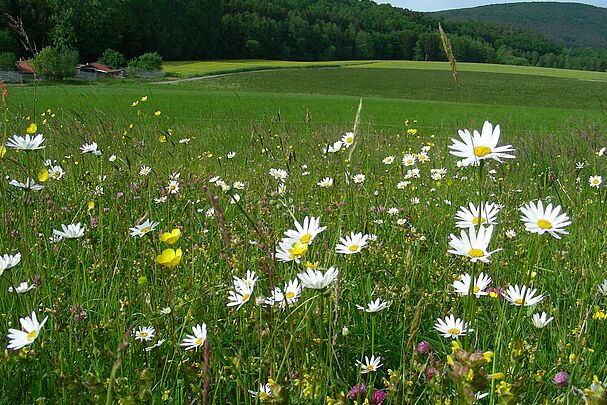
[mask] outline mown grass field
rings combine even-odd
[[[46,148],[21,152],[8,146],[0,162],[1,177],[22,182],[30,177],[45,187],[40,191],[25,190],[1,181],[0,255],[21,253],[21,262],[3,272],[0,282],[0,332],[19,327],[19,320],[34,312],[47,323],[23,350],[6,349],[2,357],[3,403],[120,403],[309,404],[383,403],[388,404],[499,404],[602,403],[606,373],[607,290],[605,270],[605,183],[591,187],[590,176],[606,176],[606,156],[598,152],[607,145],[607,114],[603,102],[607,83],[566,71],[559,77],[489,66],[482,73],[460,68],[461,91],[456,90],[449,71],[378,62],[378,66],[292,69],[245,73],[167,84],[120,82],[10,87],[2,143],[36,123]],[[451,234],[461,237],[454,217],[459,207],[482,201],[501,204],[490,246],[490,263],[471,263],[470,258],[447,253]],[[459,129],[481,130],[485,119],[501,126],[500,145],[513,145],[515,159],[487,160],[480,166],[459,167],[448,148]],[[572,221],[561,239],[526,231],[519,208],[537,199],[560,206]],[[317,217],[327,229],[291,248],[300,263],[277,260],[283,234],[306,216]],[[322,290],[292,287],[307,265],[339,269],[339,277]],[[477,277],[481,271],[493,277],[486,296],[458,295],[452,284],[466,272]],[[515,306],[503,297],[509,285],[536,287],[543,300],[530,306]],[[443,338],[433,325],[451,314],[468,322],[473,331],[457,339]],[[249,269],[259,278],[240,307],[228,305],[230,293],[238,293],[232,276],[245,277]],[[353,231],[372,236],[357,254],[340,254],[335,246]],[[363,102],[353,144],[329,154],[322,151],[353,129],[360,98]],[[86,224],[85,234],[74,239],[52,240],[53,231],[72,223]],[[189,351],[179,344],[202,322],[208,334]],[[130,235],[130,229],[148,219],[159,223],[142,237]],[[358,364],[372,355],[381,356],[381,366],[363,374]],[[384,310],[367,313],[356,308],[378,298],[388,304]],[[555,319],[542,329],[534,327],[530,317],[543,311]],[[158,256],[167,248],[183,250],[174,267]],[[7,291],[25,280],[36,288],[20,294]],[[66,172],[59,180],[42,180],[57,165]],[[95,142],[102,154],[82,153],[81,146]],[[170,245],[165,238],[172,229],[181,229],[181,237]],[[268,173],[279,167],[289,174],[282,182]],[[408,153],[421,160],[425,152],[429,162],[402,163]],[[354,385],[365,383],[366,393],[348,395]],[[330,188],[317,185],[327,176],[334,181]],[[198,65],[186,75],[200,75]]]

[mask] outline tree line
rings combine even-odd
[[[108,47],[123,54],[129,59],[145,53],[157,52],[166,60],[193,60],[239,58],[255,58],[295,60],[384,59],[426,60],[446,60],[437,30],[438,20],[427,15],[386,5],[379,5],[369,0],[0,0],[0,9],[21,19],[31,41],[39,48],[46,46],[77,51],[81,61],[96,61]],[[455,57],[460,61],[565,67],[565,60],[583,69],[605,70],[605,54],[591,55],[567,52],[560,45],[533,32],[488,23],[468,22],[442,22],[451,41]],[[11,51],[21,56],[31,57],[20,43],[21,38],[12,31],[5,15],[0,22],[0,51]]]

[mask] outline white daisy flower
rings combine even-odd
[[[357,366],[359,366],[361,370],[361,374],[366,374],[370,372],[374,372],[378,370],[383,364],[380,363],[381,359],[381,357],[380,356],[376,357],[373,354],[370,359],[366,355],[364,363],[359,360],[356,361]]]
[[[295,221],[295,230],[291,229],[284,232],[285,236],[291,239],[296,242],[307,244],[311,244],[317,235],[326,229],[326,226],[320,227],[320,217],[310,217],[306,216],[304,219],[303,224],[301,224],[297,221]]]
[[[549,203],[544,211],[543,201],[539,200],[537,205],[532,202],[530,202],[521,208],[520,209],[523,215],[519,218],[525,223],[525,227],[527,231],[541,235],[547,232],[554,237],[558,239],[561,238],[559,234],[569,234],[564,228],[572,223],[566,213],[561,213],[561,207],[560,205],[553,208],[552,203]]]
[[[45,187],[41,185],[36,183],[34,179],[30,178],[27,178],[25,183],[20,182],[15,179],[9,181],[9,185],[23,189],[27,190],[38,191],[42,190]]]
[[[497,204],[491,203],[480,203],[480,209],[472,203],[469,203],[468,207],[460,206],[456,214],[456,219],[459,221],[455,224],[459,228],[467,228],[474,227],[480,224],[485,225],[493,225],[497,224],[496,217],[500,210]]]
[[[24,136],[15,135],[7,140],[6,145],[7,147],[18,150],[26,150],[28,151],[33,150],[37,150],[45,148],[42,144],[45,140],[42,134],[38,134],[32,137],[29,133]]]
[[[88,144],[84,144],[80,147],[81,153],[81,154],[90,153],[96,154],[98,151],[98,146],[96,142],[95,142]]]
[[[340,243],[336,247],[336,252],[343,254],[354,254],[360,252],[364,248],[367,243],[368,239],[368,235],[363,235],[361,232],[357,233],[351,232],[349,236],[344,237],[340,237]]]
[[[600,292],[603,296],[607,296],[607,279],[606,279],[598,286],[599,294]]]
[[[148,341],[152,340],[155,336],[156,332],[154,327],[150,326],[142,327],[140,326],[138,329],[133,331],[133,334],[136,340],[143,341]]]
[[[517,235],[515,231],[511,229],[505,232],[505,236],[510,239],[513,239]]]
[[[554,318],[555,317],[552,317],[548,318],[546,312],[545,312],[540,313],[542,314],[538,313],[533,314],[532,318],[532,322],[535,327],[540,329],[543,328],[549,324]]]
[[[55,165],[54,165],[49,168],[48,173],[49,173],[49,177],[54,180],[59,180],[63,177],[65,173],[61,166]]]
[[[324,149],[324,153],[335,153],[339,151],[342,147],[343,144],[342,141],[337,141],[331,145],[326,145],[328,146]]]
[[[299,263],[301,257],[307,253],[308,249],[308,244],[298,242],[290,238],[283,238],[276,249],[276,257],[279,261],[284,262],[294,261],[297,263]]]
[[[355,137],[354,133],[350,131],[348,131],[342,138],[341,140],[342,144],[343,147],[348,148],[354,143]]]
[[[270,176],[277,180],[280,180],[284,182],[288,176],[288,174],[286,170],[282,169],[277,169],[271,168],[269,172]]]
[[[501,163],[503,159],[512,159],[516,156],[510,154],[515,151],[511,145],[497,146],[499,141],[500,133],[500,126],[496,124],[495,129],[490,122],[485,121],[481,133],[474,129],[473,136],[467,129],[458,131],[461,141],[457,139],[452,138],[453,144],[449,146],[450,152],[453,155],[462,158],[462,166],[477,165],[484,159],[493,159]]]
[[[179,193],[179,182],[176,180],[170,180],[168,183],[167,187],[167,191],[171,194],[175,194]]]
[[[365,182],[366,177],[364,174],[360,173],[358,174],[357,174],[352,177],[352,181],[356,184],[361,184]]]
[[[14,267],[20,263],[21,259],[21,254],[19,253],[14,254],[16,255],[5,254],[1,256],[0,257],[0,277],[4,272],[4,271]]]
[[[18,286],[14,288],[11,286],[8,287],[8,291],[12,293],[14,292],[18,294],[23,294],[27,292],[36,287],[34,284],[30,285],[26,282],[21,282]]]
[[[392,165],[395,160],[395,156],[391,155],[386,157],[382,160],[383,164],[388,165]]]
[[[150,174],[152,170],[150,167],[143,165],[142,165],[140,169],[139,174],[141,176],[146,176]]]
[[[146,221],[138,225],[133,226],[135,227],[130,227],[129,230],[131,231],[130,236],[135,237],[137,236],[141,238],[142,237],[148,233],[155,230],[156,226],[160,223],[147,219]]]
[[[477,233],[474,228],[468,228],[469,231],[461,230],[460,239],[453,234],[450,235],[449,247],[453,248],[447,251],[450,253],[467,257],[474,263],[480,261],[486,263],[490,262],[489,258],[492,254],[503,249],[498,249],[491,251],[486,250],[491,240],[493,229],[492,225],[486,228],[482,224],[479,228]]]
[[[319,270],[307,268],[306,272],[297,274],[297,276],[301,281],[304,288],[315,289],[323,289],[327,287],[334,282],[337,278],[339,273],[337,268],[329,267],[324,274]]]
[[[61,237],[65,239],[73,239],[82,237],[84,234],[86,229],[86,225],[82,225],[80,222],[75,224],[61,225],[62,231],[57,230],[53,230],[53,235]]]
[[[403,166],[414,166],[417,160],[417,156],[412,154],[407,154],[403,157],[402,162]]]
[[[476,278],[473,286],[471,286],[471,277],[469,273],[465,273],[461,275],[458,279],[453,282],[453,286],[456,293],[464,296],[468,296],[472,287],[472,293],[478,298],[481,296],[488,295],[488,293],[484,290],[488,287],[492,280],[492,278],[485,273],[481,272]]]
[[[273,396],[271,385],[268,383],[264,384],[260,384],[259,389],[259,391],[248,390],[249,394],[253,397],[255,398],[259,398],[260,402],[266,402],[272,398]]]
[[[18,350],[33,343],[39,335],[40,331],[48,319],[48,316],[43,319],[41,323],[38,322],[35,312],[32,312],[31,317],[20,318],[20,323],[24,331],[10,328],[8,336],[10,341],[7,347],[9,349]]]
[[[366,307],[358,305],[356,305],[356,308],[361,311],[368,313],[376,313],[381,311],[387,308],[388,307],[388,303],[378,298],[377,299],[368,303]]]
[[[589,183],[591,187],[599,188],[599,187],[602,183],[602,178],[603,177],[599,176],[594,175],[596,176],[591,176],[589,179]]]
[[[205,323],[201,323],[192,327],[193,335],[186,335],[185,339],[179,344],[187,350],[196,349],[202,347],[207,339],[207,327]]]
[[[458,318],[456,319],[453,314],[452,314],[442,319],[438,319],[434,326],[435,329],[445,338],[450,338],[455,339],[468,333],[474,332],[474,329],[469,328],[469,324]]]
[[[509,286],[506,291],[504,295],[505,299],[515,306],[529,306],[534,305],[542,301],[544,297],[542,293],[536,297],[537,289],[531,289],[524,285],[520,287],[517,285],[513,286]]]
[[[330,177],[325,177],[320,181],[316,184],[320,187],[323,188],[328,188],[332,186],[333,184],[333,179]]]

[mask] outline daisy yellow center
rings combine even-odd
[[[537,225],[542,229],[551,229],[553,226],[551,222],[544,219],[541,219],[537,221]]]
[[[359,245],[354,244],[349,247],[349,251],[354,252],[358,250],[359,249]]]
[[[199,337],[196,341],[196,343],[195,341],[196,345],[202,345],[203,343],[203,339]]]
[[[599,184],[599,183],[598,179],[593,179],[592,183],[593,181],[593,185],[594,183],[595,185]]]
[[[485,223],[486,221],[486,219],[482,217],[480,217],[480,221],[479,220],[479,217],[474,217],[472,221],[472,224],[477,225],[480,223],[481,224]]]
[[[35,339],[37,335],[36,331],[32,331],[28,333],[27,336],[28,341],[34,340]]]
[[[468,251],[468,255],[471,257],[476,258],[484,256],[484,254],[483,250],[479,249],[472,249]]]
[[[148,333],[144,331],[140,332],[140,337],[144,337],[144,338],[148,336]]]
[[[145,227],[141,229],[142,234],[143,233],[147,233],[151,231],[151,227]]]
[[[474,153],[476,157],[482,157],[486,156],[492,152],[490,147],[485,146],[478,146],[474,148]]]
[[[367,365],[366,368],[368,371],[372,371],[374,370],[374,366],[372,365]]]
[[[175,186],[174,185],[170,185],[172,186],[169,186],[170,191],[171,190],[175,190]]]
[[[261,392],[260,394],[259,392],[259,397],[261,401],[265,401],[269,399],[270,397],[267,393],[263,392]]]
[[[249,299],[250,295],[251,294],[246,293],[248,294],[244,294],[242,297],[242,301],[247,301]]]
[[[301,243],[295,243],[289,251],[291,257],[294,258],[304,255],[307,251],[308,247],[307,244]]]
[[[473,289],[474,294],[475,293],[477,293],[481,290],[480,289],[479,287],[475,285]]]
[[[305,244],[309,243],[312,236],[312,235],[308,233],[302,236],[301,235],[300,241],[301,243],[305,243]]]
[[[346,142],[347,143],[349,144],[353,142],[353,138],[351,137],[347,137]]]
[[[520,299],[516,299],[514,302],[519,305],[525,305],[526,302],[522,299],[518,298]]]
[[[459,329],[455,328],[450,328],[447,332],[452,335],[458,335],[462,332]]]
[[[294,297],[295,295],[295,293],[291,291],[290,291],[286,293],[285,296],[288,299],[290,299]]]

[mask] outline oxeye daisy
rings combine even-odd
[[[62,238],[69,239],[81,238],[84,234],[86,229],[86,225],[81,225],[81,223],[77,223],[75,224],[61,225],[62,231],[57,230],[53,230],[53,235],[58,236]]]
[[[147,219],[146,221],[140,224],[133,227],[130,227],[129,230],[131,231],[130,236],[135,237],[135,236],[142,237],[148,233],[155,230],[156,226],[160,223]]]
[[[297,263],[299,263],[301,257],[307,253],[308,249],[308,244],[299,242],[290,238],[284,238],[280,241],[276,251],[276,257],[279,261],[286,262],[294,261]]]
[[[320,181],[316,184],[320,187],[323,188],[328,188],[332,186],[333,184],[333,179],[330,177],[325,177]]]
[[[146,176],[150,174],[152,170],[150,167],[143,165],[142,165],[140,169],[139,174],[142,176]]]
[[[355,137],[354,133],[350,131],[348,131],[342,138],[341,140],[342,144],[345,148],[348,148],[354,143]]]
[[[463,166],[478,165],[482,159],[493,159],[501,163],[503,159],[513,159],[515,156],[510,153],[514,152],[512,145],[498,146],[500,134],[500,125],[494,126],[486,120],[480,133],[475,129],[471,135],[468,129],[458,131],[461,140],[452,138],[452,143],[449,147],[451,154],[458,157],[463,158],[462,163]]]
[[[361,374],[366,374],[370,372],[374,372],[378,370],[383,364],[380,363],[382,357],[378,356],[376,358],[373,354],[370,359],[368,356],[365,356],[365,360],[366,361],[362,362],[359,360],[356,361],[356,364],[360,367],[361,371]]]
[[[35,312],[32,312],[31,317],[20,318],[20,324],[24,330],[13,329],[9,329],[8,337],[10,341],[7,347],[9,349],[18,350],[33,343],[39,335],[40,331],[48,319],[48,316],[43,319],[41,323],[38,322]]]
[[[555,317],[552,317],[548,318],[546,312],[545,312],[540,313],[542,314],[538,313],[533,314],[532,318],[532,322],[535,327],[538,328],[543,328],[549,324],[554,318]]]
[[[402,162],[403,166],[414,166],[417,160],[417,156],[412,154],[407,154],[403,157]]]
[[[605,279],[598,287],[598,289],[599,293],[603,295],[603,296],[607,296],[607,279]]]
[[[18,253],[14,255],[5,254],[1,256],[0,257],[0,277],[4,272],[4,271],[14,267],[20,263],[21,259],[21,255],[22,254]]]
[[[59,180],[63,177],[65,173],[63,169],[59,166],[57,165],[53,165],[55,166],[52,166],[48,169],[49,177],[54,180]]]
[[[504,297],[512,304],[516,306],[529,306],[534,305],[542,301],[544,297],[542,293],[536,297],[537,289],[531,289],[524,285],[520,287],[517,285],[513,286],[509,286],[506,291]]]
[[[469,203],[468,207],[460,206],[456,214],[456,219],[459,221],[455,224],[459,228],[467,228],[474,227],[480,224],[485,225],[493,225],[497,224],[496,217],[500,210],[496,203],[481,203],[480,208],[472,203]]]
[[[356,184],[361,184],[365,182],[366,177],[364,174],[360,173],[358,174],[357,174],[352,177],[352,181]]]
[[[451,314],[443,319],[438,319],[434,326],[434,327],[443,337],[455,339],[461,336],[463,336],[474,331],[473,329],[469,328],[469,324]]]
[[[562,237],[558,234],[569,234],[564,228],[572,223],[566,213],[561,213],[561,206],[559,205],[553,208],[552,203],[549,203],[545,210],[542,202],[540,199],[536,204],[530,202],[521,208],[520,209],[523,215],[519,218],[525,223],[525,227],[527,231],[541,235],[547,232],[555,238],[559,239]]]
[[[368,235],[364,235],[361,233],[357,233],[351,232],[349,236],[344,237],[340,237],[340,243],[336,247],[336,252],[343,254],[354,254],[360,252],[364,248],[367,243],[368,239]]]
[[[596,176],[591,176],[589,179],[589,183],[591,187],[599,188],[599,187],[602,182],[602,178],[603,177],[599,176],[594,175]]]
[[[385,157],[382,161],[384,165],[391,165],[395,160],[395,156],[391,156],[393,155]]]
[[[185,350],[197,349],[203,346],[207,338],[207,327],[205,323],[201,323],[192,327],[193,335],[186,335],[185,339],[179,344],[185,348]]]
[[[271,384],[267,383],[264,385],[265,384],[260,384],[259,389],[259,391],[248,390],[249,394],[254,398],[258,398],[262,402],[267,402],[273,397]]]
[[[25,183],[19,182],[18,180],[14,179],[9,181],[9,185],[20,188],[26,190],[39,191],[45,188],[41,185],[36,183],[36,181],[32,178],[27,178]]]
[[[453,286],[456,293],[464,296],[468,296],[472,287],[472,294],[478,298],[484,295],[489,295],[485,290],[489,285],[493,279],[491,277],[482,272],[476,277],[473,284],[471,287],[471,278],[470,274],[466,273],[462,274],[458,279],[453,282]]]
[[[227,305],[229,307],[236,306],[238,311],[244,304],[248,302],[253,292],[253,287],[247,288],[235,288],[229,292],[228,301],[229,301]]]
[[[326,227],[320,227],[320,218],[316,217],[310,217],[306,216],[302,224],[295,220],[295,230],[290,229],[284,232],[285,236],[297,242],[305,244],[312,244],[313,240],[318,234],[326,229]]]
[[[8,287],[8,291],[12,293],[14,292],[18,294],[23,294],[27,292],[36,287],[35,285],[29,285],[28,282],[23,282],[14,288],[11,286]]]
[[[339,151],[342,147],[343,144],[342,141],[337,141],[331,145],[326,145],[328,146],[324,149],[324,153],[335,153]]]
[[[15,135],[7,140],[6,145],[7,147],[18,150],[24,150],[26,151],[37,150],[45,148],[42,144],[45,140],[42,134],[38,134],[35,136],[31,136],[29,133],[24,136]]]
[[[288,176],[288,174],[286,170],[282,169],[277,169],[271,168],[269,172],[270,176],[277,180],[280,180],[284,182]]]
[[[149,341],[153,339],[155,335],[156,332],[154,327],[150,326],[145,326],[147,327],[138,327],[138,329],[132,332],[136,340],[143,341]]]
[[[96,142],[93,142],[89,144],[84,144],[80,147],[81,153],[82,154],[91,153],[96,154],[100,151],[98,151],[98,146]]]
[[[372,301],[368,303],[366,309],[364,306],[356,305],[356,308],[361,311],[369,313],[374,313],[379,312],[388,307],[388,303],[378,298],[374,301]]]
[[[179,182],[176,180],[170,180],[168,183],[167,187],[167,191],[171,194],[175,194],[179,193]]]
[[[478,234],[475,228],[468,228],[467,233],[465,230],[461,230],[460,239],[453,234],[450,235],[449,245],[452,249],[447,252],[457,255],[465,256],[469,258],[471,262],[481,261],[485,263],[490,262],[489,257],[494,253],[503,249],[498,249],[491,251],[486,251],[491,240],[493,229],[492,225],[486,228],[481,225],[478,230]]]
[[[311,289],[323,289],[327,287],[331,284],[336,280],[339,273],[337,269],[333,267],[329,267],[324,274],[320,270],[316,270],[311,268],[307,268],[306,272],[297,274],[297,277],[301,280],[303,287]]]

